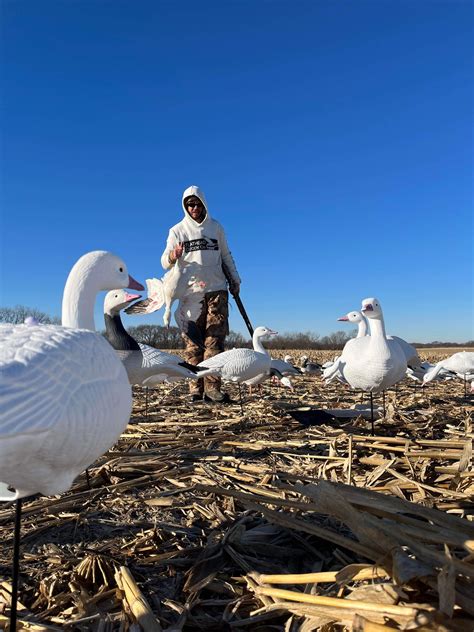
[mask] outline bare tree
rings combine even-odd
[[[160,349],[175,349],[184,347],[180,330],[176,327],[167,328],[163,326],[155,325],[138,325],[140,326],[128,328],[128,331],[133,338],[142,343]]]
[[[250,347],[251,343],[248,338],[244,337],[241,333],[230,331],[225,341],[225,345],[226,349],[239,348],[243,348]]]
[[[34,317],[39,323],[46,324],[60,324],[61,322],[59,317],[52,317],[46,313],[35,308],[25,307],[27,306],[18,305],[12,308],[10,307],[0,307],[0,322],[16,324],[22,324],[27,317]]]
[[[277,336],[267,343],[266,346],[271,349],[315,349],[319,348],[319,334],[312,332],[287,332]]]

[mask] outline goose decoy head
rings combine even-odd
[[[270,338],[270,337],[278,334],[278,332],[264,326],[260,326],[255,329],[254,334],[255,338],[266,339]]]
[[[123,309],[128,306],[137,299],[141,298],[141,295],[137,294],[132,294],[123,289],[116,289],[108,292],[104,300],[104,313],[108,313],[110,315],[118,314]]]
[[[105,289],[112,290],[115,288],[128,288],[141,291],[145,288],[132,277],[129,275],[127,267],[124,261],[119,257],[112,253],[104,251],[94,251],[83,256],[77,263],[75,267],[79,264],[85,275],[89,274],[92,266],[94,269],[94,273],[90,278],[94,280],[95,290],[100,291]]]
[[[358,311],[352,311],[347,314],[347,318],[349,322],[354,323],[358,323],[364,320],[364,318],[362,314]]]
[[[380,303],[376,298],[367,298],[362,301],[362,307],[361,311],[366,317],[371,318],[376,318],[382,314],[382,311]]]

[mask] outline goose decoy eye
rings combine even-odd
[[[123,271],[123,267],[120,267],[119,270],[122,274]]]

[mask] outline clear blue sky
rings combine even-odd
[[[73,262],[88,250],[109,249],[122,256],[136,279],[162,275],[160,259],[169,227],[181,219],[181,191],[196,183],[206,192],[211,214],[223,223],[243,281],[242,296],[252,321],[284,331],[314,331],[323,335],[341,328],[335,318],[359,306],[362,298],[376,295],[383,305],[388,332],[416,341],[444,340],[463,341],[473,338],[472,174],[473,170],[473,4],[469,1],[379,0],[335,1],[299,0],[266,1],[40,0],[3,1],[2,21],[2,305],[25,304],[59,316],[64,282]],[[126,317],[125,324],[162,323],[162,311],[150,317]],[[231,315],[231,328],[246,332],[235,306]],[[102,328],[98,300],[96,322]]]

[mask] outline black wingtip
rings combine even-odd
[[[125,313],[133,315],[146,313],[147,307],[152,299],[148,298],[146,299],[142,300],[134,303],[124,310]]]
[[[204,370],[204,368],[193,365],[184,361],[178,363],[178,365],[183,367],[194,373],[196,375],[202,370]]]

